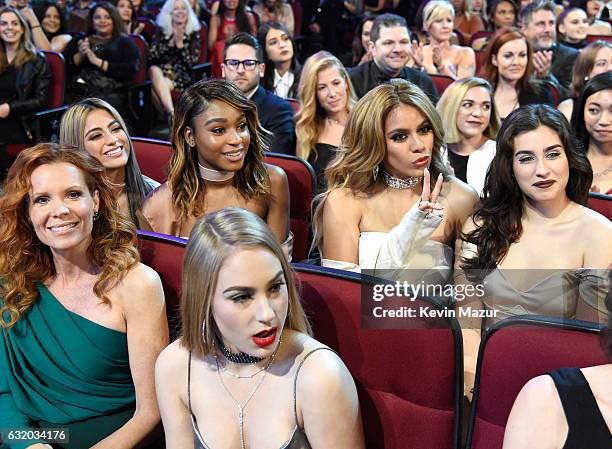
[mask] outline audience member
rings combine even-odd
[[[345,9],[343,0],[302,0],[301,4],[303,8],[302,34],[306,37],[307,55],[310,55],[321,50],[325,50],[339,56],[349,49],[345,47],[344,33],[347,22],[343,20]]]
[[[549,0],[538,0],[524,7],[520,12],[520,22],[523,30],[535,52],[530,56],[536,77],[540,79],[550,79],[559,83],[561,100],[567,98],[569,86],[571,82],[571,71],[567,68],[572,67],[578,54],[577,50],[556,42],[556,25],[555,4]]]
[[[38,50],[51,50],[50,42],[41,26],[39,19],[32,8],[30,7],[29,0],[5,0],[5,6],[15,8],[24,18],[30,29],[32,41]]]
[[[505,27],[507,28],[516,26],[516,22],[518,15],[518,7],[513,0],[493,0],[489,6],[489,11],[488,15],[489,19],[487,30],[493,32]],[[474,50],[480,51],[485,49],[489,41],[490,37],[482,37],[473,40],[471,45]]]
[[[242,32],[248,33],[255,35],[257,31],[255,18],[251,12],[247,10],[246,4],[246,0],[220,0],[218,11],[211,18],[209,26],[208,44],[210,50],[215,50],[215,44],[219,41],[224,43],[236,34]]]
[[[607,301],[607,307],[610,317],[602,341],[610,363],[586,368],[573,368],[563,367],[532,379],[522,388],[514,403],[505,429],[503,449],[520,449],[533,446],[557,449],[578,447],[599,448],[609,447],[612,442],[611,429],[612,415],[609,405],[612,400],[612,338],[612,294]]]
[[[49,41],[51,50],[59,52],[63,52],[69,42],[73,37],[65,31],[65,18],[64,11],[60,9],[56,2],[50,0],[37,5],[35,12],[44,33]]]
[[[168,119],[172,117],[174,106],[172,92],[183,90],[192,83],[191,68],[199,59],[201,47],[201,43],[199,30],[201,26],[194,11],[187,0],[166,0],[157,18],[158,30],[151,44],[149,75],[152,82],[154,102],[162,112],[166,113]]]
[[[585,12],[579,8],[566,8],[559,17],[557,26],[558,36],[558,42],[570,47],[580,50],[585,47],[588,43],[586,39],[588,24],[588,20]]]
[[[9,173],[0,202],[0,238],[3,243],[0,253],[0,314],[1,318],[0,360],[0,426],[6,429],[67,428],[70,448],[109,447],[137,447],[146,441],[160,422],[153,376],[156,357],[169,342],[163,290],[158,274],[139,262],[134,226],[118,210],[100,163],[81,149],[45,143],[20,152]],[[11,447],[18,448],[51,448],[44,440],[25,432],[29,436]]]
[[[0,180],[4,178],[5,172],[9,165],[6,153],[6,145],[13,143],[27,143],[33,141],[33,133],[29,119],[30,114],[44,109],[47,103],[47,95],[51,77],[50,70],[44,55],[38,54],[32,42],[30,30],[25,19],[16,9],[9,7],[1,7],[0,12]]]
[[[578,100],[574,109],[571,122],[574,130],[589,161],[592,169],[593,175],[591,190],[597,192],[612,194],[612,72],[607,71],[592,78],[587,82],[581,95]]]
[[[259,0],[259,2],[253,6],[253,12],[259,16],[260,24],[265,24],[269,22],[273,22],[280,23],[285,26],[289,35],[293,37],[295,28],[293,10],[291,6],[284,0]]]
[[[475,14],[479,16],[484,24],[486,25],[488,21],[487,10],[487,0],[469,0],[465,3],[467,3],[467,9],[468,13]]]
[[[196,223],[190,237],[183,265],[181,301],[182,337],[163,351],[156,365],[156,387],[167,443],[171,447],[194,447],[205,448],[209,444],[224,447],[284,447],[291,448],[327,447],[365,449],[357,392],[351,375],[336,353],[312,338],[309,324],[301,305],[293,273],[275,236],[261,219],[254,214],[243,210],[228,208],[207,215]]]
[[[64,53],[67,69],[67,102],[70,103],[87,97],[94,96],[104,99],[125,116],[128,112],[127,103],[127,84],[132,81],[141,63],[138,48],[123,31],[123,25],[115,7],[109,3],[103,2],[97,4],[89,10],[87,35],[74,38],[68,45]]]
[[[351,66],[356,66],[372,60],[372,54],[369,46],[371,30],[375,17],[371,16],[366,16],[361,21],[356,29],[352,45],[352,55]]]
[[[263,50],[255,37],[245,33],[239,33],[227,42],[224,52],[224,63],[222,67],[222,73],[225,80],[230,82],[237,86],[244,95],[255,103],[261,125],[269,132],[264,138],[268,150],[281,153],[294,153],[295,145],[295,138],[294,113],[290,104],[285,100],[277,96],[260,86],[260,79],[264,75],[265,67],[263,63]]]
[[[429,34],[429,44],[422,47],[422,60],[413,59],[417,64],[423,66],[429,74],[438,74],[448,76],[454,79],[460,79],[475,75],[476,65],[474,51],[469,47],[451,44],[451,39],[453,32],[453,20],[454,14],[453,5],[445,0],[430,0],[423,9],[423,18],[424,30]]]
[[[456,177],[470,185],[481,195],[486,173],[495,153],[496,144],[495,140],[499,126],[499,120],[494,103],[492,86],[485,80],[480,78],[472,77],[455,81],[445,91],[437,105],[437,109],[445,126],[446,138],[447,157]]]
[[[123,23],[125,32],[128,34],[141,34],[145,27],[144,23],[139,23],[137,19],[138,17],[134,6],[131,0],[118,0],[116,3],[116,8],[121,19]]]
[[[482,77],[488,80],[494,89],[494,98],[498,114],[501,121],[514,110],[524,105],[540,103],[553,104],[553,99],[551,93],[543,82],[532,78],[534,57],[531,45],[524,34],[517,29],[511,28],[501,28],[493,35],[487,47],[484,64],[481,71]]]
[[[591,43],[581,51],[574,65],[572,79],[572,83],[570,87],[570,97],[559,104],[558,109],[564,114],[569,122],[571,119],[574,102],[581,94],[585,84],[591,78],[597,74],[612,71],[612,43],[600,40]]]
[[[322,197],[314,218],[316,242],[321,250],[323,265],[346,270],[414,268],[427,269],[448,267],[452,265],[454,239],[464,220],[472,213],[476,198],[475,192],[464,183],[448,175],[441,148],[444,142],[442,122],[431,101],[418,87],[404,80],[394,79],[371,90],[351,110],[338,154],[325,171],[329,188]]]
[[[136,17],[142,17],[150,19],[155,19],[155,15],[150,12],[145,4],[145,0],[132,0],[132,4],[136,14]]]
[[[306,160],[314,167],[317,185],[316,194],[326,191],[325,170],[329,163],[333,159],[340,144],[347,120],[348,114],[355,103],[355,98],[352,86],[345,68],[336,57],[325,51],[321,51],[308,58],[305,63],[299,89],[300,110],[296,117],[297,155]]]
[[[460,43],[464,43],[467,45],[470,41],[471,37],[475,32],[484,30],[485,26],[479,15],[469,13],[467,6],[467,0],[450,0],[451,6],[453,6],[454,12],[454,29],[460,32],[462,36]]]
[[[259,27],[257,38],[261,47],[264,48],[265,71],[261,83],[264,88],[282,98],[295,98],[297,95],[297,87],[299,84],[301,66],[298,60],[297,49],[294,41],[286,27],[282,24],[273,22],[267,22]]]
[[[186,89],[178,102],[173,122],[172,137],[174,148],[169,170],[168,181],[149,195],[143,204],[143,212],[154,231],[187,238],[198,219],[206,213],[229,206],[245,208],[255,213],[267,222],[279,241],[290,247],[289,220],[289,193],[286,175],[281,169],[264,163],[264,143],[255,105],[245,97],[237,87],[223,80],[199,81]]]
[[[587,34],[596,35],[612,35],[612,28],[610,24],[604,20],[600,20],[599,15],[603,5],[602,0],[578,0],[572,3],[573,5],[580,8],[585,11],[587,14],[589,25],[587,32]]]
[[[74,0],[67,3],[66,9],[68,14],[67,27],[67,31],[71,34],[75,35],[81,33],[87,33],[89,28],[88,19],[90,9],[96,4],[94,0]]]
[[[433,103],[437,103],[438,97],[437,89],[429,76],[414,68],[405,66],[411,56],[410,37],[405,19],[399,16],[391,14],[384,14],[377,17],[374,22],[371,30],[369,46],[373,59],[349,70],[350,78],[357,97],[361,98],[371,89],[394,78],[401,78],[411,82],[421,88],[428,96]]]
[[[104,172],[119,210],[129,217],[139,229],[147,229],[147,223],[140,213],[142,202],[148,193],[160,185],[157,182],[141,174],[125,122],[118,112],[109,104],[103,100],[95,98],[89,98],[72,105],[63,115],[60,125],[60,140],[62,144],[72,145],[85,150],[100,162],[104,168]]]

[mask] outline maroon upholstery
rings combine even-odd
[[[45,55],[51,71],[52,78],[48,94],[48,100],[47,107],[50,109],[58,108],[64,104],[65,86],[65,61],[62,53],[54,51],[40,51]]]
[[[483,51],[475,51],[476,72],[476,74],[479,74],[485,62],[486,57],[486,53]]]
[[[480,348],[474,397],[474,401],[467,446],[472,449],[501,449],[505,426],[514,401],[523,385],[532,378],[562,367],[583,367],[608,363],[601,346],[599,336],[601,326],[587,322],[532,316],[526,316],[507,319],[494,326],[486,333]]]
[[[139,51],[140,59],[140,65],[138,70],[133,80],[133,82],[138,84],[146,81],[147,75],[147,60],[148,46],[144,38],[140,35],[134,34],[130,34],[129,36],[134,44],[138,47]]]
[[[286,101],[288,101],[292,108],[294,112],[295,115],[299,110],[300,105],[298,100],[293,98],[287,98]]]
[[[596,211],[605,216],[610,220],[612,220],[612,195],[607,194],[603,194],[591,192],[588,199],[588,207]]]
[[[364,328],[361,313],[361,283],[358,276],[335,270],[296,264],[304,307],[312,324],[315,338],[337,351],[355,379],[359,394],[367,448],[372,449],[447,449],[458,447],[460,410],[459,401],[462,397],[462,360],[460,354],[461,333],[455,320],[438,319],[441,328],[427,329],[380,329]],[[432,324],[432,319],[428,319],[425,325]],[[411,303],[402,299],[403,303],[416,304],[420,302]]]
[[[179,327],[179,322],[178,309],[180,297],[183,256],[185,252],[186,240],[176,237],[145,231],[138,231],[138,246],[141,256],[142,263],[154,269],[160,276],[164,290],[167,314],[172,335]]]
[[[551,81],[549,81],[545,83],[545,84],[547,88],[550,92],[553,99],[553,104],[556,108],[558,106],[560,99],[559,92],[557,87],[555,83]]]
[[[299,261],[303,260],[308,256],[309,242],[309,226],[311,211],[311,206],[315,184],[314,172],[309,163],[300,158],[289,155],[267,152],[265,162],[282,168],[287,175],[290,193],[290,228],[294,235],[293,250],[293,261]]]
[[[293,36],[301,36],[302,14],[302,6],[300,0],[294,0],[289,2],[290,6],[291,6],[294,18],[294,31]]]
[[[205,21],[200,21],[200,41],[201,45],[199,58],[195,65],[201,64],[207,61],[208,55],[208,27]]]
[[[166,181],[168,165],[172,154],[172,147],[170,142],[153,139],[137,137],[131,137],[135,155],[142,173],[158,182],[162,183]]]
[[[144,24],[144,27],[141,33],[145,39],[149,42],[154,38],[156,31],[157,27],[156,23],[152,19],[142,16],[137,17],[137,24]]]
[[[478,31],[472,35],[470,39],[469,46],[471,47],[474,42],[479,39],[484,38],[488,38],[494,33],[491,31],[487,31],[481,30],[483,31]]]
[[[587,35],[586,39],[589,44],[596,41],[600,40],[605,41],[612,42],[612,36],[606,35]]]
[[[441,96],[447,87],[451,85],[454,81],[453,78],[443,75],[438,75],[432,74],[430,75],[429,75],[434,83],[440,95]]]

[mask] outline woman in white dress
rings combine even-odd
[[[449,175],[441,154],[444,137],[441,119],[430,100],[418,87],[404,80],[395,79],[371,90],[351,109],[337,157],[330,163],[326,171],[328,190],[320,196],[320,203],[315,214],[315,233],[324,266],[357,271],[364,269],[431,268],[451,265],[453,257],[452,244],[466,217],[471,214],[477,197],[474,191],[461,181]]]

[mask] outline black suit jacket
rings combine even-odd
[[[439,94],[432,79],[425,73],[409,67],[404,67],[397,76],[391,77],[380,70],[374,61],[370,61],[349,69],[349,75],[355,91],[356,96],[359,98],[363,97],[368,91],[382,83],[386,83],[392,78],[401,78],[411,82],[421,88],[430,99],[435,106],[439,98]]]
[[[580,51],[562,44],[557,44],[553,50],[553,57],[551,67],[551,71],[558,81],[561,86],[566,89],[569,89],[572,80],[573,68],[574,63]]]
[[[295,129],[293,108],[287,101],[277,96],[260,86],[256,90],[251,99],[256,105],[261,125],[273,134],[270,136],[264,136],[270,151],[288,154],[295,154]]]

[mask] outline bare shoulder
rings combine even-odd
[[[584,246],[584,266],[599,269],[612,268],[612,222],[602,215],[584,206],[580,206],[580,215],[575,225],[575,240]],[[590,238],[585,239],[584,235],[586,229]]]
[[[285,171],[280,167],[270,164],[266,164],[266,168],[270,181],[272,190],[273,189],[284,184],[287,184],[287,176]]]
[[[344,221],[358,219],[361,215],[364,199],[357,196],[348,188],[336,188],[329,192],[326,198],[324,212],[327,216],[331,215],[344,217]]]
[[[167,182],[163,182],[160,186],[149,192],[143,202],[143,211],[149,211],[153,210],[161,205],[166,205],[171,203],[172,198],[170,186]]]
[[[162,284],[159,276],[157,272],[143,263],[139,263],[130,269],[117,287],[112,291],[115,293],[125,309],[133,309],[135,308],[140,310],[163,307],[165,304]]]
[[[581,220],[584,222],[581,224],[589,226],[589,231],[598,232],[605,234],[607,234],[608,238],[612,238],[612,222],[604,216],[597,212],[585,206],[581,206]]]
[[[156,362],[156,372],[161,374],[170,375],[180,373],[186,370],[189,359],[189,352],[182,344],[182,339],[179,338],[163,349],[159,355]]]
[[[451,176],[444,184],[442,195],[446,199],[447,205],[454,213],[455,218],[462,217],[466,217],[472,214],[478,200],[478,195],[474,188],[455,177]]]
[[[458,53],[461,59],[465,60],[469,58],[475,58],[475,54],[473,49],[471,47],[463,46],[456,46],[454,47],[458,49]]]

